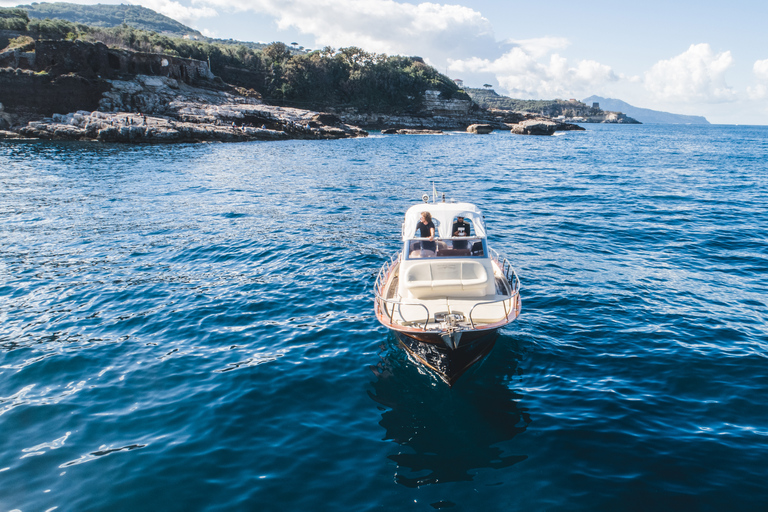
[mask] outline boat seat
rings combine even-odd
[[[409,259],[428,258],[432,258],[436,256],[436,254],[434,251],[426,250],[420,250],[419,249],[412,251],[409,255]]]
[[[470,249],[456,249],[438,248],[438,252],[439,256],[443,257],[458,256],[471,256],[472,254]]]
[[[493,276],[489,276],[482,263],[475,261],[457,261],[431,260],[411,264],[401,276],[400,286],[409,293],[412,297],[421,299],[445,297],[481,297],[487,294],[489,279],[493,285]]]

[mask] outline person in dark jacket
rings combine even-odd
[[[464,216],[458,216],[456,222],[454,222],[452,228],[451,232],[453,237],[468,237],[470,234],[470,225],[464,221]],[[467,241],[453,241],[453,249],[467,249],[468,245]]]
[[[419,231],[419,236],[422,238],[429,238],[430,242],[422,241],[421,246],[422,250],[436,251],[436,243],[434,242],[435,232],[435,226],[432,220],[430,212],[425,211],[421,213],[420,221],[416,224]]]

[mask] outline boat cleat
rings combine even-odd
[[[440,335],[446,345],[450,349],[455,350],[458,346],[462,335],[461,328],[459,324],[465,320],[464,315],[460,313],[435,313],[435,320],[439,323],[441,332]]]

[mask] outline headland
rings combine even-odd
[[[549,135],[562,130],[583,130],[577,125],[539,114],[481,107],[454,82],[424,63],[419,57],[390,57],[367,53],[358,48],[330,49],[299,55],[279,42],[257,50],[239,48],[232,52],[209,44],[159,41],[166,45],[135,43],[146,52],[100,41],[149,40],[153,37],[124,27],[107,32],[58,20],[51,26],[30,21],[23,10],[11,9],[20,27],[0,30],[0,134],[0,138],[28,138],[117,142],[184,142],[301,139],[333,139],[365,136],[374,129],[392,133],[435,133],[481,125],[488,128],[468,130],[475,133],[503,130],[523,134]],[[298,68],[315,77],[302,81],[294,78]],[[330,83],[328,77],[340,75],[343,79]],[[215,74],[210,66],[216,60]]]

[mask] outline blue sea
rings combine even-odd
[[[508,133],[380,136],[348,140],[133,146],[92,143],[0,142],[0,511],[533,511],[768,511],[768,127],[725,126],[587,125],[587,130],[548,137],[515,136]],[[492,247],[511,259],[522,282],[522,315],[503,330],[490,356],[451,388],[409,359],[373,315],[373,282],[380,266],[397,250],[402,213],[433,186],[449,198],[477,203],[485,212]]]

